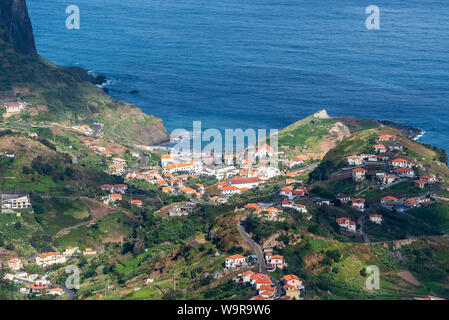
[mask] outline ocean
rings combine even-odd
[[[111,0],[107,1],[91,0],[27,0],[39,54],[61,66],[79,66],[107,76],[111,81],[108,87],[110,95],[136,105],[145,112],[162,118],[169,131],[178,128],[192,129],[192,121],[201,120],[203,128],[280,129],[321,109],[326,109],[330,115],[390,120],[422,129],[425,133],[420,140],[449,150],[449,2],[445,0],[378,0],[374,2],[346,0],[314,1],[286,0],[193,0],[187,1],[165,0]],[[380,30],[367,30],[365,8],[373,3],[380,8]],[[76,4],[80,10],[80,30],[66,30],[66,6]]]

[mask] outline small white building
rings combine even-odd
[[[345,217],[341,218],[336,219],[337,224],[342,228],[347,229],[347,230],[355,232],[356,230],[356,223],[350,219]]]
[[[381,224],[383,220],[383,216],[380,214],[372,214],[370,215],[369,216],[369,220],[372,222],[377,224]]]
[[[226,258],[225,263],[225,267],[229,269],[231,269],[239,267],[246,263],[246,259],[245,257],[238,254],[236,254]]]
[[[12,271],[16,272],[22,269],[23,267],[23,265],[20,259],[16,258],[11,258],[13,259],[8,260],[8,266]]]
[[[31,208],[31,204],[30,199],[28,195],[22,196],[18,195],[14,195],[2,194],[2,208],[5,209],[22,209]]]

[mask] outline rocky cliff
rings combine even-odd
[[[33,105],[34,112],[12,120],[40,123],[51,123],[55,122],[67,125],[72,125],[81,121],[90,122],[98,121],[104,123],[104,131],[117,140],[122,139],[126,143],[155,144],[168,141],[169,137],[162,120],[145,114],[139,109],[134,106],[118,101],[105,94],[102,89],[95,86],[85,70],[78,68],[62,68],[47,61],[38,55],[36,51],[32,27],[25,0],[0,0],[0,102],[10,101],[18,97]]]
[[[37,55],[31,22],[29,16],[25,0],[0,0],[0,24],[6,31],[3,41],[12,41],[19,52],[28,55]]]

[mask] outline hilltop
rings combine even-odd
[[[65,68],[55,65],[39,56],[35,48],[31,23],[29,18],[25,0],[5,0],[0,4],[0,102],[6,103],[19,101],[23,101],[28,104],[27,108],[19,114],[5,118],[3,105],[1,114],[4,122],[44,123],[58,123],[65,126],[73,125],[82,121],[90,123],[99,122],[104,123],[104,131],[114,139],[126,142],[134,142],[142,144],[155,144],[167,141],[169,137],[161,119],[144,114],[141,110],[134,106],[114,99],[105,94],[103,90],[94,85],[97,80],[80,68]]]

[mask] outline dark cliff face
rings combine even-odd
[[[28,13],[27,5],[25,0],[0,0],[0,26],[6,31],[6,35],[9,39],[3,39],[7,41],[10,40],[14,45],[18,51],[26,55],[37,55],[34,39],[32,25]]]

